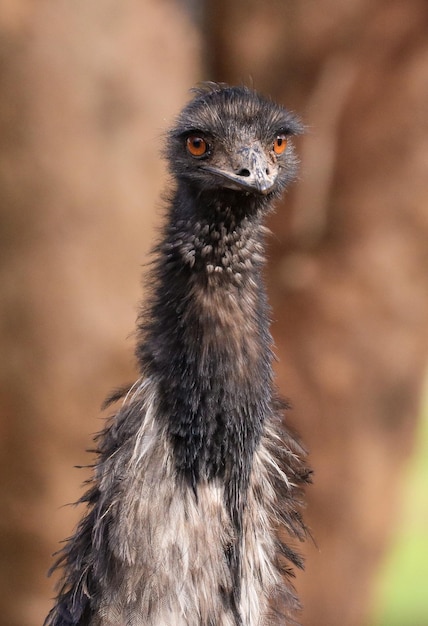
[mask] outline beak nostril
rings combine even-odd
[[[239,170],[237,174],[240,176],[247,177],[251,176],[250,175],[250,171],[248,169],[244,168],[240,170]]]

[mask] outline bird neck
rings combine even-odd
[[[264,260],[263,231],[260,212],[253,205],[248,212],[233,204],[234,193],[226,194],[223,201],[210,202],[202,198],[184,197],[178,193],[173,203],[163,239],[157,250],[153,281],[156,286],[149,309],[142,319],[140,340],[137,353],[143,371],[157,381],[159,392],[159,419],[164,421],[171,442],[177,469],[196,487],[199,480],[226,479],[236,492],[236,482],[242,490],[248,479],[254,449],[260,438],[263,422],[269,410],[271,395],[271,340],[268,324],[268,311],[261,273]]]

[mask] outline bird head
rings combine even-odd
[[[245,87],[231,87],[215,84],[209,84],[196,90],[196,96],[182,111],[169,135],[166,153],[171,172],[178,181],[182,181],[199,191],[227,190],[237,194],[262,198],[277,196],[296,175],[297,161],[290,137],[302,132],[303,128],[297,117],[280,106]]]

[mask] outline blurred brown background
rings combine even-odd
[[[269,279],[280,386],[295,408],[290,416],[310,451],[316,479],[308,494],[307,518],[318,546],[306,545],[307,569],[296,581],[305,607],[303,626],[366,626],[370,621],[377,572],[388,547],[400,504],[402,471],[413,449],[428,353],[428,6],[427,0],[324,0],[258,0],[103,0],[4,0],[0,12],[0,122],[1,388],[1,516],[0,615],[5,626],[34,626],[41,624],[51,604],[53,581],[44,577],[60,540],[69,535],[81,512],[61,505],[78,499],[86,471],[71,468],[91,461],[84,451],[101,425],[99,406],[109,390],[134,378],[132,331],[141,294],[140,275],[161,218],[160,192],[169,186],[159,154],[164,140],[162,133],[188,97],[188,88],[206,79],[249,84],[300,113],[308,129],[298,148],[303,161],[300,179],[271,220]]]

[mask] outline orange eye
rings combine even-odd
[[[287,138],[285,134],[279,134],[275,139],[273,149],[275,153],[275,154],[279,155],[283,154],[287,146]]]
[[[202,137],[196,136],[189,136],[186,141],[187,149],[192,156],[199,157],[203,156],[208,150],[208,146],[206,141]]]

